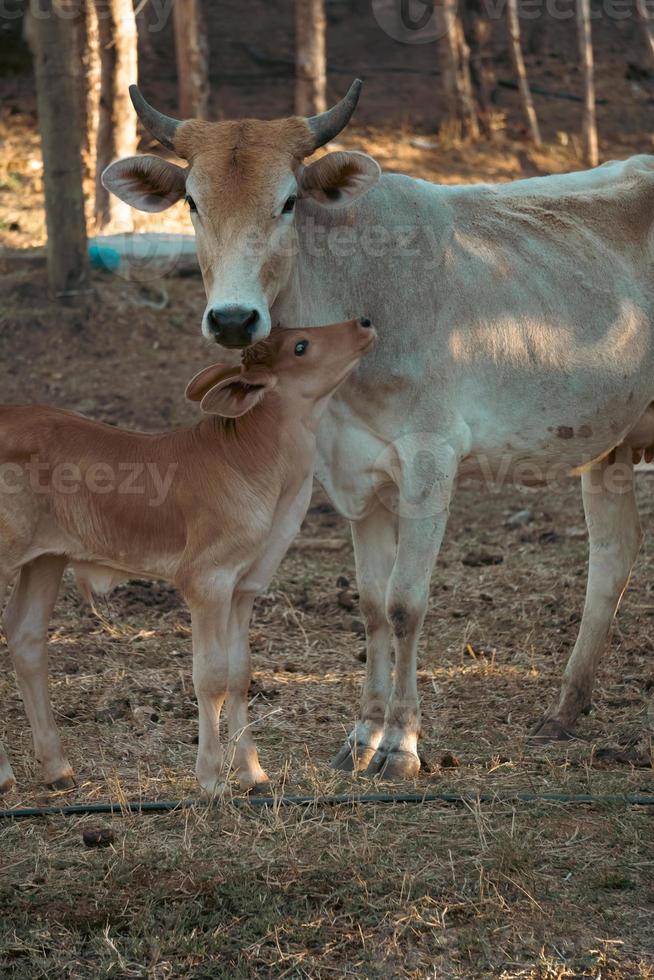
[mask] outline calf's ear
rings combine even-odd
[[[202,399],[201,407],[204,412],[230,418],[236,418],[245,414],[261,401],[264,395],[275,386],[277,378],[269,372],[258,372],[254,374],[240,374],[222,379],[207,392]]]
[[[188,382],[185,393],[187,400],[195,402],[200,402],[210,389],[223,380],[240,375],[241,371],[240,367],[229,366],[220,362],[212,365],[204,369],[197,374]]]
[[[154,156],[143,155],[115,161],[103,171],[101,179],[104,187],[124,202],[142,211],[157,212],[165,210],[182,198],[185,194],[186,170],[170,162]]]
[[[325,207],[337,207],[346,205],[352,200],[368,192],[379,180],[381,173],[380,165],[371,157],[359,151],[338,151],[327,154],[303,169],[299,179],[302,196],[309,196]]]

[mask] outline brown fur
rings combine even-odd
[[[191,120],[180,126],[176,140],[176,151],[189,162],[197,179],[206,182],[206,186],[211,188],[211,199],[229,200],[232,211],[254,211],[267,187],[273,191],[282,175],[296,170],[304,156],[311,150],[312,134],[304,120],[297,118],[270,121],[244,120],[213,123]]]

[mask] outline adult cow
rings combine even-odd
[[[156,112],[133,87],[132,100],[147,131],[189,164],[185,169],[150,155],[114,162],[103,175],[106,187],[142,211],[159,211],[185,197],[190,207],[207,297],[202,332],[225,347],[241,348],[267,335],[272,321],[290,325],[332,322],[366,311],[378,326],[380,344],[333,401],[319,433],[319,477],[338,510],[351,520],[368,654],[360,717],[334,765],[395,778],[412,776],[419,770],[416,656],[432,572],[445,529],[456,474],[541,483],[555,472],[580,473],[591,543],[588,590],[579,636],[565,673],[560,699],[536,730],[541,737],[564,737],[590,699],[595,671],[641,539],[633,489],[632,451],[654,443],[651,403],[654,398],[652,223],[654,216],[654,157],[640,156],[588,172],[525,180],[503,185],[439,186],[398,174],[381,175],[377,163],[364,153],[338,151],[305,165],[304,160],[339,134],[354,112],[361,84],[357,80],[342,101],[321,116],[270,121],[178,121]]]

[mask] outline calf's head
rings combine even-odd
[[[325,207],[337,207],[366,192],[379,178],[380,168],[372,158],[360,152],[332,152],[305,166],[304,159],[336,136],[347,124],[357,104],[362,82],[355,80],[346,96],[327,112],[308,118],[297,117],[268,121],[250,119],[212,123],[200,120],[178,121],[153,109],[134,85],[129,93],[141,121],[152,136],[187,162],[186,168],[153,156],[140,156],[113,162],[101,175],[104,186],[124,201],[143,211],[161,211],[185,197],[195,230],[198,256],[207,298],[202,327],[204,335],[226,347],[244,348],[268,336],[271,327],[270,308],[290,277],[295,246],[295,210],[308,198]]]
[[[310,329],[289,329],[275,328],[266,340],[259,342],[243,352],[241,366],[236,368],[220,363],[204,369],[189,382],[186,393],[188,400],[200,402],[204,412],[234,418],[244,415],[273,390],[293,403],[299,414],[326,399],[350,373],[363,355],[375,347],[376,333],[369,318],[361,318],[341,323]]]

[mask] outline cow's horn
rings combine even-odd
[[[321,147],[333,139],[343,130],[350,120],[357,105],[363,82],[359,79],[355,79],[351,85],[345,97],[330,109],[318,115],[309,117],[307,121],[315,137],[314,149]]]
[[[147,131],[165,147],[171,150],[175,150],[174,141],[175,133],[181,121],[165,115],[152,107],[144,98],[137,85],[129,85],[129,92],[132,103],[137,114]]]

